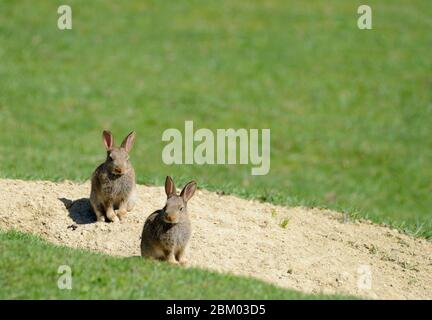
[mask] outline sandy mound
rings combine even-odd
[[[306,292],[343,293],[373,298],[432,299],[432,243],[423,239],[415,239],[388,228],[372,224],[367,221],[349,222],[340,214],[325,210],[299,208],[289,208],[240,199],[233,196],[223,196],[200,189],[190,202],[189,207],[193,228],[193,232],[187,257],[190,265],[242,275],[251,276],[288,288],[292,288]],[[71,183],[33,182],[14,180],[0,180],[0,228],[18,230],[37,234],[55,243],[94,250],[113,255],[126,256],[139,255],[140,234],[146,217],[165,203],[163,187],[138,186],[139,200],[137,207],[120,223],[96,223],[88,202],[89,183],[79,184]]]

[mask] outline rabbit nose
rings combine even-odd
[[[123,173],[123,169],[119,167],[115,167],[114,170],[114,172],[118,174],[122,174]]]
[[[167,214],[165,220],[166,218],[167,222],[173,222],[175,220],[175,216],[173,215]]]

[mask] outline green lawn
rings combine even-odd
[[[66,179],[85,180],[104,156],[100,135],[103,128],[111,128],[118,140],[133,128],[139,134],[132,155],[139,182],[161,184],[168,173],[181,183],[194,177],[200,186],[282,204],[327,207],[389,223],[421,236],[432,237],[432,77],[432,2],[422,0],[368,1],[373,10],[373,30],[364,31],[357,29],[357,8],[362,1],[258,1],[108,1],[0,1],[0,177],[59,180]],[[271,128],[271,172],[265,176],[250,176],[250,166],[191,165],[167,166],[161,162],[162,132],[168,128],[183,128],[184,120],[193,120],[196,128]],[[70,3],[73,11],[73,31],[57,30],[57,6]]]
[[[14,232],[0,232],[0,299],[156,299],[326,299],[335,297],[320,295],[307,295],[294,291],[281,289],[257,280],[195,269],[188,269],[172,266],[166,263],[148,261],[139,257],[123,258],[118,258],[65,247],[54,246],[30,235]],[[58,268],[65,265],[70,266],[72,273],[72,290],[60,290],[57,283],[62,274],[58,273]]]

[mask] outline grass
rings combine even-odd
[[[309,295],[279,288],[257,280],[195,269],[186,269],[169,265],[165,263],[148,261],[139,257],[125,258],[114,257],[66,247],[55,246],[33,236],[13,231],[5,232],[0,230],[0,299],[327,299],[336,297],[321,295]],[[60,290],[57,285],[59,278],[62,274],[58,273],[59,266],[68,265],[72,271],[72,290]]]
[[[280,222],[280,227],[285,229],[288,225],[289,223],[289,219],[285,218]]]
[[[173,175],[180,184],[194,178],[203,187],[281,204],[325,207],[387,223],[419,236],[432,237],[432,125],[431,57],[430,52],[432,2],[419,0],[386,2],[371,0],[374,30],[357,30],[357,11],[360,1],[251,1],[246,2],[220,1],[143,2],[91,1],[13,1],[0,0],[0,80],[0,176],[11,178],[64,180],[86,180],[104,156],[100,135],[103,128],[111,128],[118,141],[133,128],[139,134],[131,157],[140,183],[162,184],[166,175]],[[161,162],[162,132],[168,128],[183,128],[185,120],[193,120],[196,128],[271,128],[271,170],[267,176],[250,176],[250,166],[192,165],[167,166]],[[57,29],[57,6],[67,3],[73,7],[73,30],[61,31]]]

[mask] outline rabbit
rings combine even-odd
[[[187,261],[184,256],[186,247],[191,234],[191,225],[187,211],[187,204],[196,191],[197,185],[195,181],[188,182],[178,196],[176,190],[172,177],[167,176],[165,183],[165,192],[167,196],[166,205],[161,209],[154,212],[146,219],[143,230],[141,240],[141,253],[142,257],[167,261],[176,264],[185,264]]]
[[[135,138],[135,132],[133,131],[126,136],[120,147],[114,147],[114,141],[111,132],[103,130],[103,141],[107,151],[107,156],[105,162],[98,166],[92,175],[91,182],[91,187],[90,202],[98,222],[104,222],[106,218],[112,222],[117,222],[124,217],[127,212],[133,210],[136,200],[136,191],[135,174],[134,169],[129,159],[129,153],[133,145]],[[119,209],[116,214],[115,209]]]

